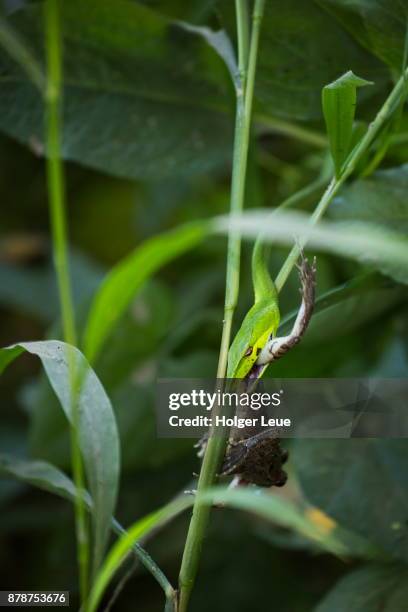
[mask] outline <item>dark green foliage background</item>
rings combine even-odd
[[[66,161],[72,277],[77,318],[82,330],[92,295],[108,269],[144,239],[186,222],[225,213],[228,209],[234,101],[233,88],[223,62],[202,38],[181,27],[177,20],[224,29],[235,39],[232,0],[153,0],[142,3],[122,0],[70,0],[63,4],[65,70],[63,155]],[[291,445],[290,481],[283,493],[318,506],[345,528],[366,538],[380,550],[379,560],[341,560],[320,553],[306,541],[253,516],[229,510],[214,512],[191,610],[307,612],[371,612],[378,609],[394,612],[407,610],[408,514],[408,444],[406,440],[301,441]],[[326,149],[320,99],[322,87],[350,69],[375,84],[359,91],[358,117],[364,127],[372,120],[402,68],[408,6],[404,0],[268,0],[261,38],[246,207],[274,206],[319,175]],[[225,239],[213,238],[150,278],[110,336],[94,367],[111,399],[119,425],[123,467],[117,517],[126,526],[188,487],[198,463],[189,440],[157,440],[153,415],[156,377],[211,377],[215,374],[221,327],[224,287]],[[50,249],[43,152],[42,101],[22,70],[2,50],[0,56],[0,343],[61,337],[56,286]],[[318,310],[303,343],[270,370],[270,375],[283,377],[408,376],[408,330],[406,286],[340,257],[318,256],[318,295],[343,286],[339,301]],[[77,586],[72,508],[67,502],[7,478],[0,480],[0,588],[5,589],[70,589],[75,597]],[[69,472],[69,443],[65,418],[38,362],[26,355],[1,377],[0,453],[46,460]],[[345,186],[328,213],[332,219],[354,219],[408,232],[408,119],[404,113],[379,171]],[[187,527],[186,515],[170,525],[147,546],[175,583]],[[139,568],[114,609],[153,611],[162,608],[162,593],[149,575]],[[43,39],[40,6],[36,1],[6,16],[42,63]],[[248,245],[244,246],[238,322],[252,302]],[[293,273],[281,297],[283,314],[298,306],[298,280]],[[283,248],[272,249],[271,266],[276,274],[287,252]],[[371,280],[361,290],[346,284],[367,271]]]

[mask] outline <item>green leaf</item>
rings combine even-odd
[[[214,231],[225,233],[230,227],[240,230],[244,236],[255,238],[262,232],[266,241],[293,246],[294,239],[307,243],[308,247],[354,259],[371,266],[390,276],[399,282],[408,284],[408,242],[406,235],[378,227],[373,224],[357,222],[336,222],[320,221],[317,226],[311,223],[311,217],[302,213],[277,210],[273,213],[251,212],[233,218],[219,217],[214,220]]]
[[[100,564],[109,535],[111,521],[116,503],[120,465],[119,442],[116,424],[110,401],[98,378],[79,350],[62,342],[52,340],[36,342],[26,342],[0,350],[0,372],[11,361],[10,354],[14,359],[24,350],[39,357],[45,370],[51,385],[57,396],[68,420],[72,423],[70,374],[68,364],[68,350],[71,351],[75,370],[81,374],[81,386],[78,399],[79,425],[79,443],[83,457],[91,494],[94,501],[94,562],[96,567]]]
[[[232,72],[234,64],[225,36],[205,30],[217,52],[202,38],[204,31],[187,28],[135,2],[100,0],[89,0],[85,9],[80,0],[61,2],[65,54],[64,125],[63,157],[119,176],[149,179],[183,177],[205,173],[229,161],[232,137],[232,92],[226,67]],[[320,93],[323,86],[347,68],[376,79],[380,86],[384,81],[380,63],[361,48],[333,18],[313,3],[300,3],[295,0],[271,0],[267,5],[262,31],[256,88],[255,116],[262,123],[276,128],[276,116],[304,120],[321,120]],[[41,98],[26,74],[4,53],[0,59],[0,129],[23,142],[43,144],[42,123],[43,111]],[[29,44],[38,60],[42,57],[43,32],[40,6],[31,6],[10,17],[10,24]],[[235,36],[235,22],[229,30]]]
[[[206,173],[230,160],[232,127],[229,110],[232,106],[232,90],[225,65],[218,55],[202,38],[155,12],[135,2],[103,0],[88,0],[86,6],[80,0],[60,1],[64,52],[64,123],[62,152],[64,159],[73,160],[121,177],[153,179]],[[0,129],[24,143],[36,142],[43,146],[43,103],[41,97],[22,69],[3,52],[0,58]],[[9,22],[23,40],[27,40],[37,58],[42,58],[44,34],[41,5],[28,6],[10,17]]]
[[[265,118],[266,127],[269,117],[282,117],[292,120],[321,121],[321,91],[324,86],[349,69],[358,74],[364,74],[371,80],[375,80],[377,86],[364,91],[362,98],[367,99],[375,94],[385,83],[384,67],[374,56],[364,50],[340,24],[337,20],[312,1],[286,0],[268,0],[265,4],[265,11],[262,27],[255,87],[254,120]],[[234,2],[223,1],[220,5],[231,39],[235,36]]]
[[[77,490],[72,480],[56,467],[46,462],[37,460],[27,460],[21,459],[7,455],[0,454],[0,474],[4,474],[18,479],[46,491],[57,495],[70,501],[74,501],[77,495]],[[92,499],[88,493],[84,492],[83,498],[88,510],[92,505]]]
[[[342,190],[340,195],[334,200],[328,213],[332,218],[340,220],[355,220],[367,222],[402,232],[408,233],[408,201],[406,196],[408,188],[408,164],[397,167],[381,170],[363,180],[357,180]]]
[[[187,31],[201,36],[217,53],[223,60],[229,71],[232,80],[237,90],[240,86],[238,70],[238,66],[235,55],[235,51],[228,36],[224,30],[214,31],[207,27],[199,27],[179,20],[178,24]]]
[[[136,466],[128,460],[139,456],[141,461],[147,462],[154,459],[158,454],[145,452],[149,445],[170,442],[156,439],[152,405],[153,399],[146,405],[146,395],[137,384],[131,385],[129,379],[136,380],[140,375],[148,385],[153,380],[146,377],[150,371],[153,378],[156,371],[156,362],[158,351],[163,352],[163,339],[176,324],[174,320],[175,307],[173,294],[168,286],[156,279],[149,279],[138,293],[131,306],[117,324],[109,338],[109,350],[101,351],[98,361],[98,375],[111,399],[115,411],[122,450],[121,470]],[[70,462],[69,437],[64,416],[58,405],[58,401],[45,376],[43,375],[28,385],[22,398],[24,407],[30,416],[29,444],[31,455],[50,462],[63,469],[68,469]],[[129,399],[124,407],[120,392],[123,388],[127,389],[125,394]],[[135,397],[137,397],[137,410],[135,410]]]
[[[37,458],[50,462],[62,469],[69,469],[71,463],[70,440],[70,433],[68,429],[64,412],[60,409],[58,400],[49,382],[46,373],[42,371],[38,378],[30,383],[24,388],[21,399],[23,407],[30,415],[30,424],[28,434],[28,443],[30,454]]]
[[[384,551],[391,557],[408,561],[408,528],[406,520],[408,509],[408,448],[405,439],[361,439],[333,440],[296,440],[293,449],[292,456],[300,484],[309,502],[319,507],[341,525],[365,538]]]
[[[99,353],[98,364],[98,373],[106,388],[109,392],[128,380],[130,376],[134,375],[149,362],[155,361],[157,353],[162,349],[163,340],[168,334],[174,323],[175,309],[174,296],[169,286],[157,279],[150,278],[137,290],[136,294],[129,307],[113,329],[109,337],[109,350],[103,350]]]
[[[317,607],[315,612],[353,612],[371,612],[375,610],[387,612],[401,612],[405,609],[408,598],[408,574],[406,566],[390,565],[369,565],[348,574],[340,580]]]
[[[318,4],[337,17],[340,23],[351,32],[356,39],[365,47],[400,73],[403,63],[405,42],[407,29],[408,9],[407,4],[400,0],[346,0],[317,0]]]
[[[178,256],[198,245],[204,238],[208,231],[208,226],[205,222],[189,224],[147,240],[123,260],[118,263],[107,275],[96,295],[91,306],[85,331],[84,342],[85,353],[90,361],[94,361],[112,329],[144,282],[162,266]]]
[[[16,478],[21,481],[74,502],[78,492],[73,482],[61,471],[53,465],[43,461],[29,460],[22,460],[8,455],[0,454],[0,473]],[[136,555],[147,569],[151,572],[168,595],[167,590],[170,586],[167,579],[145,550],[141,546],[136,543],[132,548]],[[83,491],[83,500],[86,507],[90,512],[94,512],[94,506],[92,498],[87,491]],[[126,531],[117,520],[112,517],[112,528],[117,534],[122,535],[126,533]]]
[[[179,498],[155,512],[143,517],[130,527],[122,537],[115,543],[109,552],[105,561],[98,573],[90,594],[87,607],[87,612],[93,612],[98,609],[98,605],[107,587],[129,552],[136,543],[143,537],[167,523],[177,516],[187,508],[193,505],[194,500],[190,494],[189,496]]]
[[[334,163],[336,176],[340,176],[342,167],[350,151],[350,146],[352,138],[353,124],[357,98],[356,91],[357,87],[373,84],[354,75],[352,71],[349,71],[336,80],[323,88],[322,93],[322,102],[323,112],[326,124],[331,152]]]
[[[0,375],[4,371],[6,367],[20,355],[24,350],[24,348],[18,345],[18,346],[9,347],[8,349],[0,349]]]
[[[353,555],[353,550],[348,545],[353,541],[352,536],[333,521],[333,523],[316,520],[309,508],[301,508],[294,503],[278,495],[264,492],[258,489],[249,489],[239,488],[235,489],[215,487],[202,494],[199,499],[204,503],[209,503],[217,505],[222,505],[252,512],[285,528],[290,529],[317,544],[321,550],[328,551],[336,555]],[[363,543],[362,537],[358,542],[360,554],[363,550],[370,556],[377,553],[367,540]]]
[[[208,490],[200,496],[199,501],[203,504],[220,504],[252,512],[283,527],[291,529],[318,544],[321,549],[337,554],[346,554],[352,552],[347,545],[354,540],[348,534],[334,524],[320,523],[312,518],[313,515],[303,511],[291,501],[277,495],[262,492],[256,489],[233,489],[222,487],[215,487]],[[179,498],[160,509],[142,518],[132,525],[127,531],[111,548],[93,586],[89,599],[89,607],[86,612],[95,612],[107,587],[131,548],[137,541],[162,525],[171,520],[194,503],[194,498],[191,495]],[[358,539],[359,550],[371,554],[375,554],[373,547],[362,539]]]

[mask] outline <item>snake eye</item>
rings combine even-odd
[[[250,356],[252,353],[253,349],[254,348],[250,346],[245,353],[244,356]]]

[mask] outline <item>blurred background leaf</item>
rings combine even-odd
[[[229,80],[222,62],[214,51],[200,38],[141,5],[121,0],[113,5],[109,0],[87,2],[86,6],[76,1],[68,3],[61,2],[65,55],[65,93],[63,154],[65,158],[75,160],[122,177],[158,178],[188,175],[211,170],[229,159],[231,147],[231,122],[227,112],[232,102]],[[42,99],[19,68],[3,54],[0,67],[2,78],[1,128],[21,141],[36,142],[37,149],[43,148],[42,127]],[[11,18],[11,24],[28,43],[41,61],[43,32],[40,6],[31,5]]]
[[[297,440],[294,445],[295,463],[300,484],[309,500],[342,525],[365,537],[385,550],[389,556],[407,561],[407,542],[408,535],[407,512],[408,504],[406,466],[408,459],[408,447],[405,440],[385,439],[351,439],[349,440]]]
[[[340,23],[346,27],[361,44],[399,72],[403,63],[404,49],[406,43],[408,8],[405,3],[398,0],[353,0],[345,2],[341,0],[317,0],[318,4],[325,8],[339,19]]]
[[[262,29],[256,87],[256,95],[258,103],[255,119],[257,114],[277,116],[295,120],[322,121],[321,100],[322,88],[342,75],[346,66],[356,74],[375,82],[376,86],[371,92],[369,88],[361,92],[361,100],[369,98],[381,89],[387,79],[387,72],[381,64],[358,44],[353,39],[337,22],[314,2],[304,2],[300,3],[295,0],[269,0],[266,4],[265,15]],[[235,37],[232,4],[225,0],[221,5],[230,34]]]
[[[362,220],[405,233],[408,231],[408,203],[405,195],[408,184],[408,165],[380,170],[371,176],[362,180],[358,180],[343,189],[341,195],[334,200],[329,215],[335,219]]]
[[[397,565],[386,565],[382,566],[372,565],[360,569],[347,575],[339,583],[324,599],[316,608],[314,612],[339,612],[346,609],[352,612],[369,612],[373,610],[382,608],[388,612],[401,612],[404,608],[408,596],[407,583],[407,573],[405,568]]]

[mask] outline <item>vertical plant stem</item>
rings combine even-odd
[[[341,187],[354,171],[357,165],[385,124],[404,101],[408,95],[408,91],[406,87],[406,81],[408,77],[408,69],[406,69],[394,87],[365,134],[360,141],[351,152],[338,178],[333,177],[326,190],[317,205],[310,219],[310,224],[315,225],[324,214]],[[296,244],[291,250],[280,271],[275,281],[276,288],[279,292],[283,287],[300,254],[301,244]]]
[[[248,62],[246,67],[246,52],[248,25],[242,21],[247,19],[247,11],[243,9],[242,0],[236,0],[239,68],[241,85],[237,89],[236,117],[233,158],[230,210],[230,215],[239,215],[243,210],[252,107],[259,39],[264,6],[264,0],[256,0],[253,15],[251,39]],[[184,551],[179,580],[180,593],[179,600],[179,612],[186,612],[196,576],[204,537],[211,508],[195,502]],[[229,233],[228,244],[224,316],[220,352],[216,379],[225,379],[233,318],[238,298],[240,265],[241,239],[240,233],[234,230]],[[226,438],[218,435],[209,437],[198,481],[197,496],[213,483],[219,465],[225,448]]]
[[[57,278],[64,339],[71,346],[76,346],[76,334],[69,269],[67,241],[67,230],[65,204],[65,188],[63,167],[61,161],[61,108],[62,74],[59,7],[58,0],[46,0],[45,5],[46,54],[47,60],[47,81],[45,97],[46,109],[47,171],[47,182],[54,260]],[[85,504],[80,493],[76,498],[75,507],[78,556],[81,598],[84,599],[88,590],[89,544]],[[76,399],[76,376],[73,356],[68,353],[73,421],[70,431],[71,435],[71,458],[74,481],[78,491],[85,489],[82,461],[78,441],[78,403]]]
[[[231,189],[230,215],[238,215],[243,211],[251,118],[253,96],[261,21],[263,14],[264,0],[257,0],[254,9],[251,42],[247,69],[245,65],[239,65],[240,72],[243,76],[241,80],[241,86],[237,91],[237,102]],[[231,231],[228,237],[228,245],[226,283],[226,292],[224,312],[223,329],[217,374],[217,378],[224,378],[226,373],[228,352],[230,341],[232,321],[238,298],[239,288],[241,237],[238,231]],[[242,47],[242,42],[239,37],[240,32],[245,32],[245,28],[238,25],[238,47]],[[237,13],[237,22],[246,15],[242,8]],[[242,52],[239,55],[242,61],[246,58]],[[238,6],[241,0],[236,0]],[[246,83],[245,89],[242,83]]]
[[[247,70],[249,49],[249,39],[250,35],[249,28],[249,17],[248,0],[235,0],[237,29],[238,47],[238,63],[241,81],[243,90],[245,90],[246,70]]]

